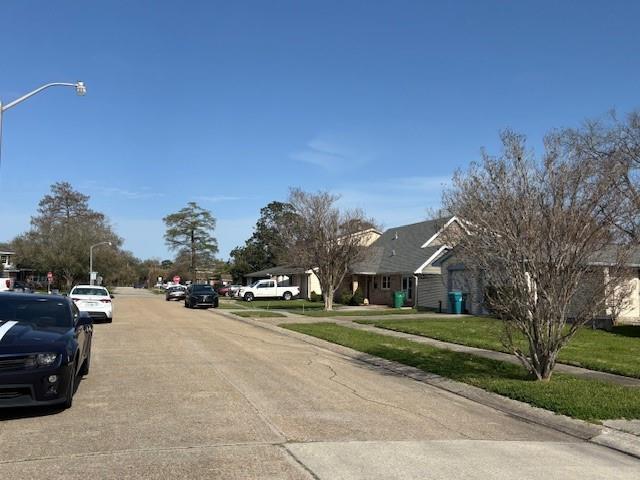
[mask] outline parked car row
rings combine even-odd
[[[189,286],[179,285],[171,285],[165,291],[165,297],[166,301],[175,300],[185,300],[186,307],[190,296],[194,298],[198,295],[190,295],[196,291],[203,291],[205,288],[211,295],[215,295],[217,307],[218,296],[224,296],[240,298],[249,302],[255,299],[276,298],[280,298],[284,300],[290,300],[300,295],[300,288],[297,286],[279,286],[275,280],[259,280],[248,286],[234,285],[225,286],[221,287],[216,290],[212,287],[208,285],[193,284]],[[194,299],[191,303],[198,304]]]

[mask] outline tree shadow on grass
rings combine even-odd
[[[640,338],[640,325],[622,325],[618,326],[613,326],[612,333],[622,336],[634,338]]]
[[[391,346],[379,345],[368,349],[365,353],[415,367],[426,372],[432,373],[452,379],[474,384],[486,380],[497,380],[495,379],[524,381],[532,379],[524,369],[520,366],[463,353],[437,349],[405,348],[398,346]]]

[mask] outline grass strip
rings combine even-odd
[[[323,309],[324,305],[323,302],[313,302],[306,300],[288,300],[290,301],[274,299],[272,300],[255,300],[251,302],[246,302],[242,300],[235,300],[235,304],[245,307],[252,308],[285,310],[294,310],[296,311],[304,309]]]
[[[230,302],[221,300],[219,303],[219,307],[218,308],[226,310],[239,310],[248,308],[246,306],[236,302]]]
[[[335,310],[331,311],[319,310],[312,310],[301,312],[295,312],[306,316],[317,317],[340,317],[363,316],[379,316],[396,315],[415,314],[420,313],[414,309],[382,309],[378,310]]]
[[[560,362],[599,371],[640,378],[640,326],[617,326],[610,332],[585,328],[581,329],[567,346],[562,349],[559,355]],[[501,343],[503,325],[499,320],[483,317],[463,317],[458,319],[444,318],[433,318],[418,320],[358,320],[357,323],[365,323],[386,329],[433,338],[448,342],[509,353]],[[524,339],[521,346],[525,347]]]
[[[274,317],[285,317],[285,315],[281,313],[276,311],[262,310],[249,311],[248,309],[243,311],[234,311],[233,314],[241,317],[248,318],[253,318]]]
[[[411,366],[477,387],[554,412],[589,421],[624,418],[631,419],[640,418],[640,389],[610,384],[600,381],[583,379],[563,374],[554,374],[549,382],[540,382],[529,379],[524,369],[520,366],[463,353],[454,352],[380,334],[356,330],[331,323],[285,324],[282,327],[319,338],[369,354]]]

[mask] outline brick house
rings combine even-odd
[[[450,248],[442,242],[441,234],[445,229],[462,228],[456,217],[446,217],[388,229],[369,246],[364,260],[354,265],[340,289],[347,289],[354,293],[359,288],[370,304],[392,305],[394,292],[402,289],[406,294],[406,306],[435,310],[446,309],[446,293],[439,266],[435,265],[436,260]]]

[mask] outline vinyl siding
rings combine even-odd
[[[441,274],[429,274],[427,275],[419,275],[418,278],[417,301],[417,307],[421,308],[438,310],[441,304],[442,311],[446,311],[447,306],[446,295],[446,290]]]

